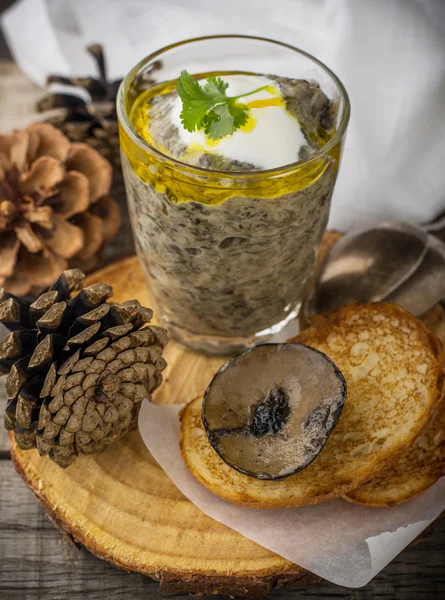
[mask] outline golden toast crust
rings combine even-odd
[[[367,506],[380,507],[388,507],[397,505],[417,497],[437,481],[441,476],[445,475],[445,403],[443,399],[438,410],[424,430],[408,450],[404,453],[392,464],[381,471],[368,482],[362,485],[345,496],[345,499],[353,503]]]

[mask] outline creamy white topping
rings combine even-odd
[[[233,134],[216,141],[209,139],[203,131],[188,132],[182,125],[180,118],[182,107],[182,100],[178,97],[172,110],[171,115],[172,123],[178,128],[181,141],[192,151],[198,151],[218,154],[230,159],[252,164],[261,169],[271,169],[286,165],[298,160],[300,147],[308,144],[307,143],[296,118],[287,111],[284,104],[261,107],[249,107],[250,118],[247,126],[238,130]],[[269,88],[239,99],[237,102],[249,105],[259,100],[270,100],[282,98],[279,88],[275,81],[263,76],[232,75],[221,78],[229,84],[226,92],[228,96],[236,96],[247,93],[259,87],[268,86]]]

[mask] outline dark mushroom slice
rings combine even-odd
[[[242,473],[264,480],[278,480],[294,474],[308,466],[323,448],[341,413],[346,397],[346,383],[342,374],[333,362],[324,354],[306,345],[290,344],[264,344],[247,351],[230,360],[216,373],[205,394],[203,404],[203,422],[210,444],[225,462]]]

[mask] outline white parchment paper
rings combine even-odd
[[[420,497],[400,506],[392,508],[366,508],[353,505],[340,499],[298,509],[262,510],[240,507],[218,498],[196,481],[187,469],[182,459],[179,446],[179,412],[183,405],[160,406],[144,401],[140,411],[139,428],[143,440],[152,455],[183,494],[204,513],[275,553],[336,584],[354,588],[364,586],[441,513],[445,508],[445,476]]]

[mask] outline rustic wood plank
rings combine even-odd
[[[77,599],[86,597],[90,600],[119,599],[146,600],[159,597],[156,583],[141,575],[129,574],[117,569],[98,559],[84,550],[71,545],[54,527],[25,485],[14,472],[10,461],[0,461],[0,598],[6,600],[58,600],[62,598]],[[277,592],[273,596],[294,600],[304,597],[310,598],[362,600],[380,599],[415,600],[433,600],[445,595],[445,517],[436,522],[435,530],[431,537],[420,544],[406,550],[363,590],[350,590],[327,583],[315,586]],[[176,596],[185,600],[186,596]]]

